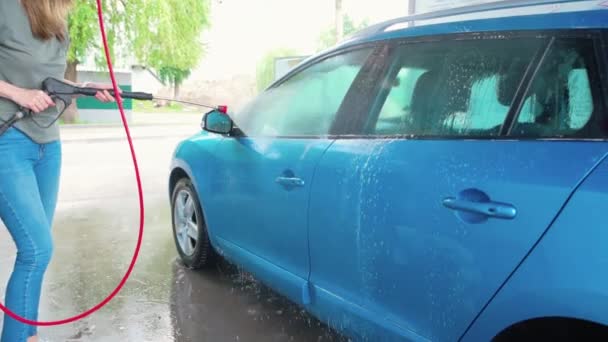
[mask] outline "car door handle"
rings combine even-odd
[[[511,219],[515,218],[517,211],[514,206],[510,204],[490,201],[486,202],[476,202],[464,199],[458,199],[451,197],[443,199],[443,205],[448,208],[453,210],[470,212],[490,217],[504,219]]]
[[[281,176],[276,178],[276,183],[286,187],[301,187],[305,185],[305,181],[300,178],[294,177],[287,177]]]

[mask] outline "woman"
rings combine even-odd
[[[5,304],[11,311],[30,320],[37,320],[40,295],[44,273],[50,260],[53,247],[51,229],[58,191],[61,159],[59,128],[56,123],[45,129],[57,116],[57,109],[51,98],[39,89],[43,80],[48,77],[63,78],[66,67],[66,55],[69,43],[66,19],[72,0],[0,0],[0,119],[5,121],[22,108],[30,109],[34,113],[32,117],[20,121],[0,136],[0,218],[8,229],[17,247],[17,256],[13,271],[6,289]],[[25,342],[38,341],[36,327],[23,324],[5,315],[0,342]],[[98,100],[106,102],[114,100],[106,90],[109,86],[86,84],[100,89],[96,96]]]

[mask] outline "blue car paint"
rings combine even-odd
[[[218,197],[221,198],[222,191],[226,191],[225,183],[215,181],[222,178],[225,168],[219,167],[217,146],[230,140],[214,134],[202,133],[182,142],[176,147],[171,166],[171,174],[182,173],[191,179],[199,198],[209,233],[210,242],[216,251],[226,259],[254,272],[260,280],[272,284],[275,289],[293,301],[302,305],[310,303],[310,297],[307,279],[308,273],[304,278],[295,275],[221,237],[223,235],[221,229],[215,229],[223,226],[222,217],[214,214],[214,206]],[[233,211],[219,208],[217,212],[234,215]],[[170,195],[175,184],[169,184]],[[232,192],[223,192],[229,194],[235,194]],[[306,268],[308,271],[308,259]]]
[[[210,227],[223,227],[215,232],[217,237],[232,244],[229,249],[240,248],[239,254],[246,253],[271,263],[301,279],[301,282],[293,282],[294,287],[288,293],[299,293],[307,284],[310,269],[308,251],[308,237],[307,224],[308,202],[315,165],[332,142],[328,139],[279,139],[236,138],[223,139],[217,144],[212,162],[206,163],[209,170],[208,177],[212,180],[208,191],[202,190],[208,215],[207,219]],[[291,186],[277,182],[278,177],[297,179],[303,181],[303,186]],[[300,294],[296,301],[303,302]]]
[[[608,11],[605,9],[594,10],[579,12],[558,13],[535,15],[531,15],[507,18],[497,18],[476,20],[420,26],[405,30],[384,32],[368,37],[370,41],[411,37],[473,32],[506,31],[541,30],[548,30],[569,28],[584,29],[605,28]]]
[[[246,268],[270,286],[340,330],[359,339],[375,340],[452,341],[464,334],[467,341],[488,340],[510,324],[529,318],[560,315],[607,323],[605,278],[599,271],[606,265],[596,250],[605,246],[605,235],[599,235],[601,213],[590,213],[589,208],[605,200],[606,166],[602,165],[582,186],[542,241],[538,242],[582,178],[608,152],[608,143],[559,141],[367,140],[360,139],[296,141],[289,139],[266,140],[199,135],[180,144],[173,162],[192,178],[202,203],[213,247],[230,260]],[[579,13],[560,13],[432,25],[360,37],[336,49],[393,38],[480,31],[608,27],[608,10]],[[474,224],[441,204],[444,198],[457,196],[467,189],[474,189],[499,202],[511,204],[518,210],[514,220],[488,219]],[[274,181],[288,169],[305,181],[303,188],[283,189]],[[572,227],[584,219],[589,223],[583,240]],[[253,170],[242,158],[270,164]],[[295,223],[304,228],[306,233],[281,230]],[[568,242],[578,248],[560,256],[560,250]],[[316,56],[291,73],[286,78],[323,56]],[[574,307],[573,301],[591,301],[594,305]],[[531,253],[512,278],[508,278],[527,254]],[[306,244],[304,255],[291,253]],[[295,196],[298,204],[292,207],[287,201]],[[264,207],[263,196],[272,196]],[[270,150],[260,151],[260,144]]]
[[[209,191],[211,180],[209,177],[210,173],[210,166],[213,162],[216,145],[224,138],[220,136],[203,131],[181,142],[176,147],[172,159],[170,168],[171,172],[169,178],[174,174],[184,173],[192,182],[201,203],[201,209],[205,217],[207,216],[205,203],[205,198],[200,195]],[[215,245],[215,233],[210,231],[210,237],[211,243]],[[175,184],[169,183],[169,196],[171,197],[173,188]],[[214,226],[210,226],[207,230],[212,230]]]
[[[488,341],[499,331],[517,322],[542,317],[568,317],[606,324],[608,320],[608,258],[605,253],[608,242],[608,229],[606,229],[606,215],[608,207],[608,160],[604,160],[583,183],[569,201],[567,205],[543,238],[494,299],[464,337],[461,341]]]
[[[389,320],[403,329],[437,341],[453,341],[458,339],[465,329],[534,244],[553,219],[579,180],[601,159],[608,149],[608,144],[591,142],[555,142],[430,140],[349,140],[336,140],[320,162],[313,185],[310,210],[311,282],[315,288],[321,288],[362,308],[373,308],[384,315],[375,318],[385,322]],[[465,189],[479,189],[494,201],[511,203],[518,210],[514,220],[487,219],[474,223],[464,222],[457,213],[441,204],[444,198],[456,196]],[[377,334],[372,340],[383,339],[382,330],[356,332],[361,335]],[[319,302],[314,303],[324,307],[337,306],[336,302]],[[333,185],[334,191],[325,191]]]
[[[278,266],[274,263],[254,254],[247,250],[239,246],[219,237],[215,237],[215,242],[213,245],[223,257],[255,275],[257,279],[266,284],[270,284],[274,290],[280,293],[292,301],[301,305],[305,305],[310,303],[310,291],[307,279],[301,277]]]

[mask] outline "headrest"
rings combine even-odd
[[[426,72],[419,77],[415,85],[412,95],[412,101],[411,103],[412,111],[426,111],[428,104],[428,99],[433,97],[432,95],[436,90],[439,80],[438,78],[439,74],[435,71],[431,70]]]

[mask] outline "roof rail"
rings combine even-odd
[[[348,40],[381,32],[393,25],[421,20],[435,19],[452,16],[507,9],[543,5],[548,5],[564,3],[582,2],[590,0],[501,0],[495,2],[471,5],[448,9],[439,10],[431,12],[418,14],[397,18],[371,26],[356,33],[347,38]]]

